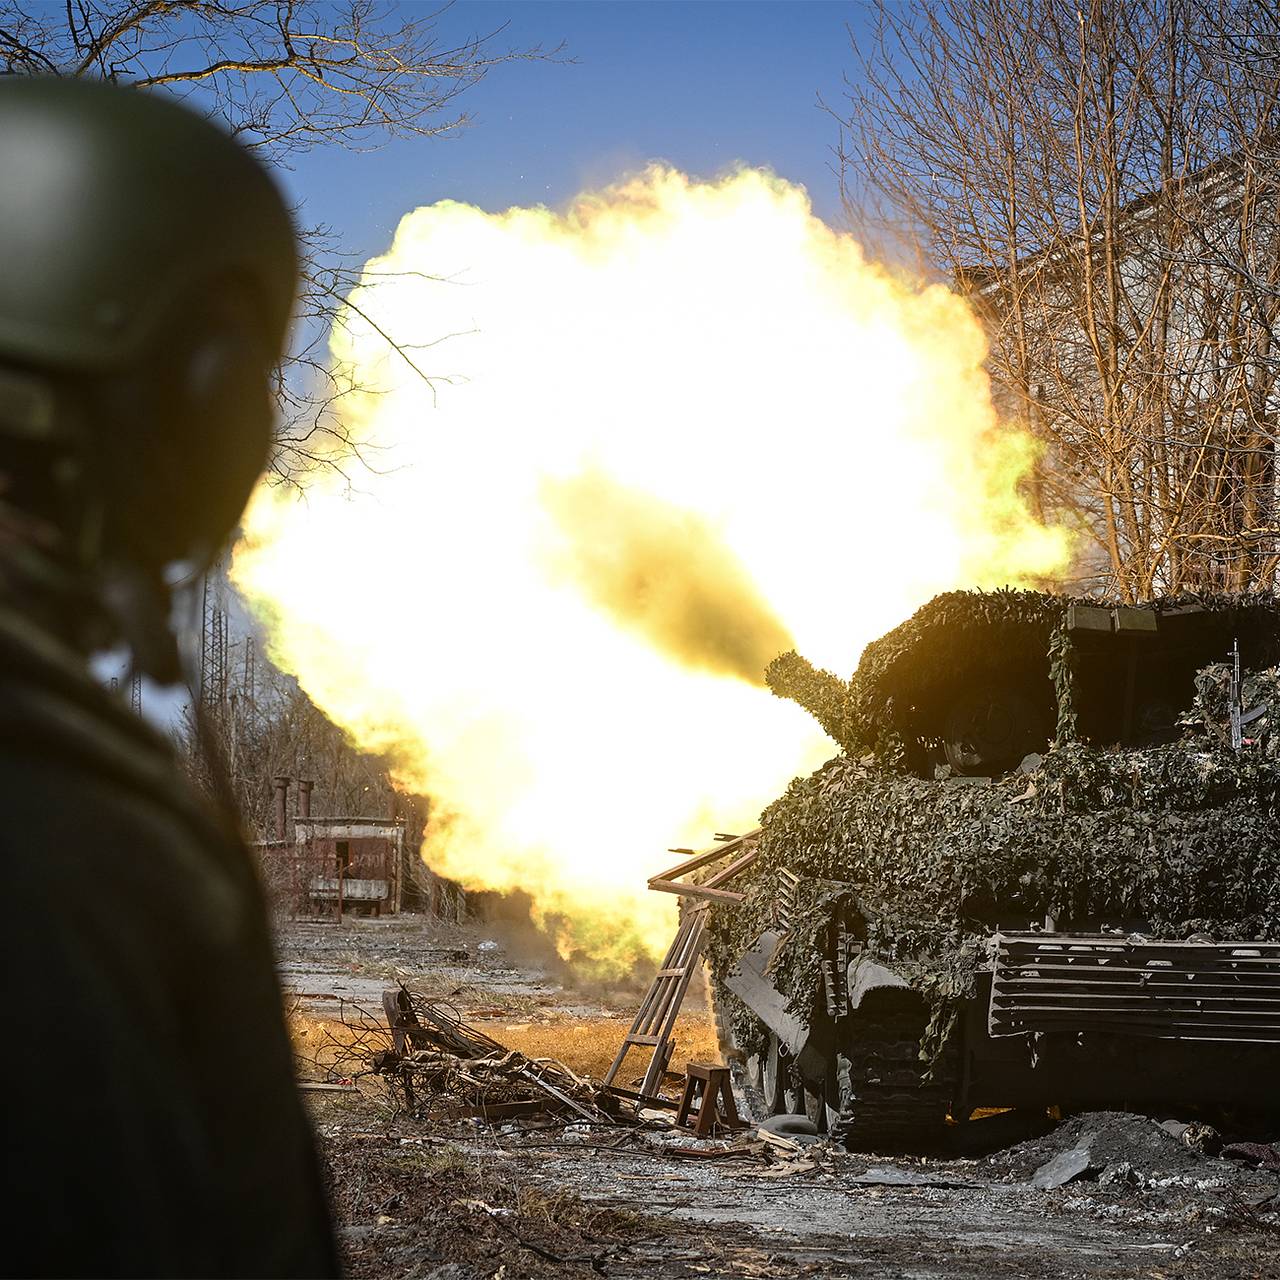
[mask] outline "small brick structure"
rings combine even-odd
[[[300,895],[313,910],[327,908],[339,913],[356,910],[378,915],[399,912],[401,904],[405,841],[404,820],[363,817],[299,817],[294,820],[294,856],[301,872]]]
[[[432,872],[422,860],[421,848],[426,820],[426,807],[413,797],[395,797],[390,817],[343,815],[317,818],[310,813],[314,782],[304,778],[296,779],[297,813],[289,815],[289,792],[296,780],[286,775],[274,776],[274,838],[255,841],[253,846],[271,908],[287,916],[364,914],[378,916],[406,911],[425,911],[438,918],[461,922],[468,912],[467,897],[460,886]]]

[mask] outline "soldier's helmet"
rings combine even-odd
[[[73,536],[95,543],[89,555],[141,564],[150,571],[209,552],[230,533],[269,453],[272,419],[271,373],[280,355],[297,286],[297,246],[286,203],[265,170],[221,129],[173,100],[149,92],[57,77],[3,77],[0,85],[0,471],[10,471],[9,488],[27,486],[46,516],[89,522]],[[57,456],[57,484],[31,470]]]

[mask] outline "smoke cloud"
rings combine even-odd
[[[740,560],[708,518],[627,487],[600,472],[593,471],[568,480],[547,480],[542,489],[543,503],[557,523],[563,541],[552,559],[557,570],[573,581],[588,599],[677,661],[691,668],[735,676],[752,684],[763,685],[766,665],[795,642]]]

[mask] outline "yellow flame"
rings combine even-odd
[[[251,506],[232,576],[265,624],[272,656],[359,745],[393,753],[405,784],[433,798],[426,855],[433,868],[472,887],[528,890],[564,952],[613,970],[666,945],[674,902],[644,890],[645,879],[673,860],[667,845],[706,845],[714,829],[745,830],[791,778],[833,750],[805,712],[758,687],[759,666],[791,643],[820,666],[849,672],[863,647],[940,589],[1013,583],[1059,570],[1067,556],[1065,536],[1032,521],[1016,489],[1031,457],[1027,438],[998,428],[983,367],[984,336],[964,302],[942,287],[905,284],[866,260],[858,244],[815,218],[803,189],[754,169],[706,183],[661,166],[554,212],[540,207],[493,214],[448,201],[406,215],[388,255],[372,261],[332,342],[334,360],[368,390],[341,405],[346,430],[377,453],[354,487],[318,481],[301,502],[264,488]],[[387,334],[442,376],[429,387],[383,336]]]

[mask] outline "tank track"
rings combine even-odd
[[[921,1038],[927,1024],[927,1015],[915,1000],[893,1004],[882,1001],[873,1010],[862,1009],[850,1016],[842,1029],[842,1050],[837,1071],[839,1079],[839,1117],[828,1127],[831,1138],[851,1150],[903,1150],[937,1141],[951,1101],[955,1053],[946,1050],[931,1079],[925,1080],[926,1065],[918,1057]]]
[[[838,1117],[827,1127],[830,1139],[850,1150],[895,1151],[934,1144],[942,1129],[951,1101],[955,1062],[954,1048],[947,1048],[931,1079],[923,1078],[928,1067],[918,1059],[919,1045],[929,1018],[916,1000],[882,1001],[872,1012],[863,1008],[842,1021],[842,1047],[837,1066],[841,1103]],[[773,1114],[761,1091],[746,1075],[723,1003],[715,998],[715,982],[708,985],[722,1060],[731,1064],[731,1077],[741,1115],[760,1123]]]

